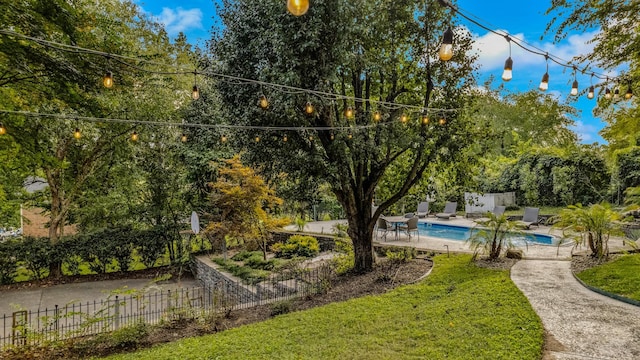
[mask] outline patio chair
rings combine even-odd
[[[381,236],[386,242],[386,237],[389,232],[394,231],[393,225],[388,222],[387,220],[382,217],[381,217],[377,219],[376,239],[378,238],[378,234],[382,233]]]
[[[504,206],[495,206],[493,210],[489,211],[489,212],[493,214],[497,217],[503,216],[506,209],[506,207]],[[487,217],[483,217],[475,220],[473,221],[480,224],[487,223],[490,219]]]
[[[538,226],[539,224],[538,218],[539,212],[539,208],[529,207],[525,207],[523,218],[521,221],[516,221],[516,226],[525,229],[530,229],[531,226]]]
[[[419,241],[418,219],[418,218],[419,217],[415,216],[411,218],[406,222],[406,225],[402,225],[398,226],[398,230],[405,232],[408,236],[410,241],[411,239],[411,232],[415,232],[417,234],[418,240]]]
[[[439,213],[438,212],[435,216],[438,218],[443,219],[449,219],[452,217],[456,217],[457,202],[446,202],[443,212]]]
[[[416,214],[419,218],[423,218],[428,216],[429,210],[429,202],[420,202],[418,205],[417,209]]]

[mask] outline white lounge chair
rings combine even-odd
[[[497,217],[503,216],[506,209],[506,207],[504,206],[495,206],[493,210],[489,211],[491,213]],[[475,222],[481,224],[486,222],[490,220],[488,217],[482,217],[475,220],[473,221]]]
[[[429,202],[420,202],[418,205],[417,209],[416,214],[419,218],[423,218],[428,216],[429,210]]]
[[[521,221],[516,221],[516,225],[521,228],[528,229],[532,226],[539,226],[538,214],[539,216],[539,208],[529,207],[525,207],[523,218]]]
[[[435,216],[438,218],[443,219],[449,219],[456,216],[457,202],[446,202],[443,212],[439,213],[438,212]]]

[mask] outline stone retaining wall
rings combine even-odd
[[[226,294],[232,294],[237,297],[238,302],[245,303],[259,300],[259,294],[254,293],[250,288],[243,285],[240,280],[227,275],[223,274],[216,269],[216,265],[206,256],[198,256],[193,258],[194,265],[193,266],[194,277],[206,288],[216,289]]]

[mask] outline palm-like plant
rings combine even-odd
[[[480,250],[488,254],[490,260],[494,260],[498,258],[504,249],[515,247],[511,240],[513,233],[519,233],[514,222],[508,220],[506,216],[502,215],[498,216],[492,213],[487,213],[487,220],[480,223],[481,227],[475,227],[472,231],[471,237],[467,240],[477,256]]]
[[[571,205],[561,211],[555,218],[555,223],[553,227],[563,229],[563,237],[571,239],[575,242],[575,246],[587,244],[593,255],[599,259],[608,256],[609,250],[608,245],[608,241],[611,235],[623,235],[618,221],[622,219],[622,215],[611,208],[611,204],[606,203],[595,204],[585,208],[581,204]]]

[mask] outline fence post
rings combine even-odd
[[[54,310],[54,327],[57,336],[61,334],[58,334],[59,326],[59,308],[57,304],[56,303]]]
[[[120,326],[119,305],[118,295],[116,295],[115,298],[115,305],[114,314],[115,318],[114,321],[114,325],[115,329],[113,330],[118,330]]]

